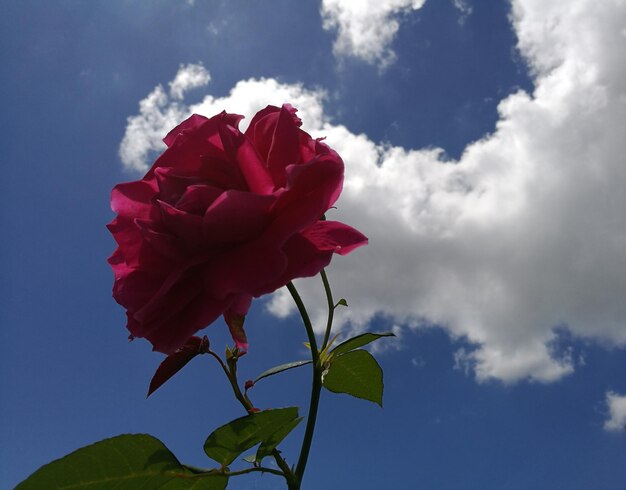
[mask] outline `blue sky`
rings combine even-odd
[[[477,2],[472,0],[342,1],[57,1],[2,2],[0,25],[2,162],[0,280],[0,488],[11,488],[43,464],[91,442],[122,433],[148,432],[160,438],[184,462],[208,467],[201,445],[211,430],[241,413],[214,363],[198,358],[147,401],[144,393],[161,357],[142,339],[128,344],[123,310],[111,299],[112,274],[106,262],[115,246],[104,225],[112,219],[108,196],[115,183],[140,177],[169,129],[193,111],[211,115],[223,109],[251,116],[261,106],[292,101],[311,134],[325,137],[346,161],[346,185],[334,217],[361,229],[371,245],[334,261],[328,272],[336,294],[351,304],[338,321],[344,332],[394,330],[398,338],[377,354],[385,373],[384,408],[325,392],[304,488],[619,489],[625,487],[626,411],[626,253],[626,200],[623,129],[626,125],[626,6],[622,0]],[[305,335],[284,292],[255,302],[247,323],[251,349],[239,369],[250,379],[268,367],[303,357]],[[308,372],[304,369],[258,385],[252,393],[258,407],[307,405]],[[315,317],[323,314],[320,284],[315,279],[298,284]],[[228,488],[276,489],[274,476],[234,478]],[[218,322],[205,331],[215,346],[230,342],[223,323]],[[287,459],[295,458],[301,431],[286,440]]]

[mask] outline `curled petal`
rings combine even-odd
[[[287,266],[281,275],[274,282],[267,284],[265,290],[257,291],[258,295],[269,293],[285,285],[293,279],[314,276],[330,263],[333,253],[344,255],[361,246],[366,245],[368,241],[366,237],[353,228],[341,223],[333,221],[320,221],[290,238],[284,245],[283,250],[287,258]]]
[[[244,294],[236,296],[236,297],[230,307],[224,312],[223,316],[226,323],[237,348],[242,352],[247,352],[248,348],[248,343],[246,334],[244,328],[245,317],[250,307],[252,299],[252,296]]]
[[[328,158],[324,158],[304,164],[287,168],[288,187],[279,197],[273,209],[277,217],[272,226],[272,232],[276,238],[284,240],[320,219],[327,210],[331,207],[341,190],[343,182],[343,162]]]
[[[155,211],[151,201],[157,194],[157,187],[154,179],[119,184],[115,186],[111,194],[111,207],[113,211],[117,212],[120,217],[124,217],[149,219],[155,215]]]
[[[192,133],[198,130],[208,119],[206,117],[196,114],[194,114],[174,128],[163,138],[163,142],[169,147],[173,145],[177,137],[185,133]]]
[[[320,221],[305,230],[300,234],[317,249],[321,252],[326,251],[330,251],[341,255],[345,255],[357,248],[368,244],[368,239],[361,232],[345,224],[335,221]]]

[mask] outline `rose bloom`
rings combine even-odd
[[[238,125],[243,116],[223,112],[211,118],[193,115],[170,132],[163,140],[168,147],[141,180],[117,185],[112,191],[111,204],[117,216],[108,226],[119,246],[109,259],[115,278],[113,297],[126,308],[130,337],[148,338],[155,350],[168,354],[183,346],[190,337],[223,315],[237,346],[244,351],[248,347],[242,323],[253,298],[272,292],[296,278],[314,276],[329,263],[334,252],[343,255],[368,242],[366,237],[346,224],[324,220],[324,213],[335,203],[342,189],[344,165],[337,153],[299,128],[301,122],[290,105],[268,106],[255,115],[245,133],[239,132]]]

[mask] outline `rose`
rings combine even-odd
[[[170,132],[164,140],[168,147],[141,180],[117,185],[112,191],[111,206],[119,214],[108,226],[119,246],[109,259],[115,277],[113,296],[127,310],[129,336],[147,338],[158,352],[170,353],[181,347],[191,336],[223,315],[237,346],[244,350],[248,347],[242,324],[252,299],[274,291],[296,278],[315,275],[330,262],[333,253],[344,255],[368,241],[360,232],[342,223],[324,220],[323,215],[337,200],[342,188],[344,165],[338,154],[300,129],[301,122],[289,104],[279,108],[270,106],[256,113],[244,135],[237,126],[242,117],[224,112],[209,119],[195,114]]]

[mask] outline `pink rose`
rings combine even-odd
[[[330,262],[333,253],[345,255],[368,241],[360,232],[342,223],[323,220],[323,214],[335,203],[342,189],[344,165],[337,153],[299,128],[301,122],[289,104],[280,108],[269,106],[256,114],[245,134],[239,131],[238,124],[242,117],[224,112],[209,119],[195,114],[170,132],[164,140],[168,147],[142,180],[117,185],[112,192],[112,209],[119,214],[108,227],[119,246],[109,259],[115,277],[113,296],[127,310],[129,336],[147,338],[156,350],[168,354],[183,346],[191,336],[223,315],[239,348],[247,349],[243,321],[253,298],[272,292],[296,278],[315,275]]]

